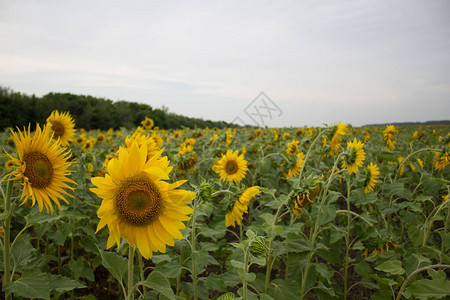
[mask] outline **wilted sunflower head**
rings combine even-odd
[[[378,176],[379,178],[380,173],[378,165],[377,165],[372,162],[365,168],[364,180],[363,187],[366,194],[368,194],[374,190],[375,185],[378,181]]]
[[[16,132],[11,131],[16,146],[18,158],[8,155],[13,163],[15,170],[9,175],[13,176],[11,180],[17,180],[22,181],[23,188],[21,198],[22,204],[31,197],[33,206],[37,201],[40,212],[45,205],[47,211],[53,213],[53,202],[61,209],[59,199],[69,204],[64,195],[71,197],[64,189],[75,190],[67,184],[77,184],[67,177],[72,171],[68,170],[72,163],[68,161],[71,155],[70,151],[59,147],[59,143],[51,139],[51,130],[48,126],[44,126],[42,130],[38,124],[35,133],[31,134],[29,124],[27,132],[24,128],[23,134],[20,130]]]
[[[68,143],[73,140],[76,130],[74,129],[75,125],[74,120],[68,112],[64,112],[60,113],[56,110],[51,113],[51,114],[47,119],[47,125],[50,129],[53,134],[53,138],[56,140],[60,140],[61,146],[65,147],[70,144]]]

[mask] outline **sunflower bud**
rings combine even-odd
[[[216,299],[219,300],[235,300],[236,298],[236,297],[233,293],[229,292],[230,293],[223,294],[218,298]]]
[[[259,257],[257,256],[262,256],[262,257],[266,256],[268,252],[268,248],[266,244],[266,240],[264,237],[258,236],[251,241],[249,246],[250,252],[253,255]]]
[[[211,199],[212,192],[212,188],[210,184],[207,182],[203,182],[199,187],[199,193],[202,199],[206,201],[210,201]]]

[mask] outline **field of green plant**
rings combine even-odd
[[[7,299],[289,299],[448,299],[450,295],[450,199],[450,132],[448,126],[419,127],[398,127],[394,126],[353,128],[342,123],[320,128],[258,128],[161,130],[148,118],[136,130],[83,131],[69,115],[56,113],[38,127],[12,129],[1,133],[0,175],[1,181],[1,254],[2,292]]]

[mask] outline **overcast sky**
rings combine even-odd
[[[157,108],[167,106],[170,112],[206,119],[254,123],[278,127],[331,124],[341,122],[357,126],[373,123],[450,119],[450,0],[399,1],[118,1],[32,1],[0,0],[0,84],[17,91],[40,96],[50,92],[66,92],[145,103]],[[262,91],[266,95],[254,100]]]

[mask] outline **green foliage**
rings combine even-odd
[[[10,127],[13,128],[27,126],[30,122],[33,129],[36,123],[44,124],[46,120],[53,110],[68,111],[76,121],[76,126],[87,130],[96,129],[107,130],[110,128],[118,129],[122,127],[130,129],[141,125],[140,123],[147,117],[152,118],[157,126],[162,129],[173,129],[185,127],[190,128],[199,128],[212,127],[222,128],[234,125],[224,122],[216,122],[169,113],[167,109],[163,109],[154,108],[149,105],[135,102],[116,101],[90,96],[80,95],[76,95],[68,93],[50,93],[40,97],[32,96],[12,91],[6,88],[0,86],[0,130]]]

